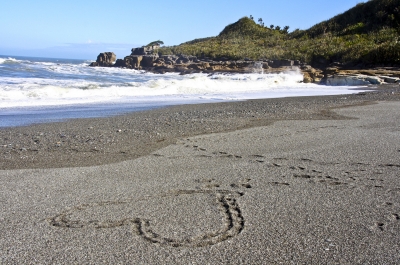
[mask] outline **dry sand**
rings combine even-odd
[[[351,100],[354,96],[328,97],[322,98],[326,107],[319,107],[317,98],[251,102],[226,105],[181,107],[185,110],[200,108],[206,121],[217,120],[218,108],[226,108],[222,115],[231,115],[225,110],[231,107],[237,112],[233,121],[219,120],[207,127],[218,128],[224,132],[177,137],[175,129],[164,133],[169,135],[160,147],[149,141],[150,147],[132,159],[107,160],[100,154],[97,159],[89,158],[88,167],[60,167],[64,160],[51,160],[46,168],[23,169],[23,159],[14,164],[5,158],[8,153],[2,152],[3,169],[0,173],[0,199],[1,203],[0,228],[0,260],[2,264],[259,264],[398,264],[400,257],[400,109],[399,94],[392,91],[381,96],[387,100],[371,104],[364,100]],[[262,103],[277,106],[279,102],[287,106],[287,118],[267,114],[267,108],[263,113],[265,119],[255,119],[253,124],[246,123],[246,117],[237,117],[241,105],[261,107]],[[50,129],[54,124],[2,130],[2,136],[17,132],[22,134],[12,140],[14,145],[26,145],[31,132]],[[329,107],[346,105],[346,101],[360,105],[328,111]],[[49,158],[53,149],[47,147],[35,152]],[[86,121],[96,125],[104,119]],[[83,121],[73,121],[59,124],[78,124]],[[163,111],[171,116],[177,109]],[[202,128],[197,120],[192,126]],[[255,109],[248,108],[256,117]],[[43,139],[54,139],[43,134]],[[371,99],[380,97],[367,95]],[[204,114],[208,110],[214,114]]]

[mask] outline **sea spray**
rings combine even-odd
[[[264,74],[263,63],[264,62],[254,62],[254,64],[249,69],[249,71],[253,73]]]

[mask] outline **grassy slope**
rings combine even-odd
[[[241,59],[245,58],[260,59],[293,59],[312,64],[318,61],[324,61],[328,63],[337,61],[354,65],[361,63],[367,66],[400,64],[400,0],[371,0],[365,3],[361,3],[346,12],[314,26],[307,30],[296,30],[288,34],[280,30],[271,29],[257,24],[249,18],[244,17],[235,23],[227,26],[218,36],[190,41],[177,46],[160,48],[161,54],[179,54],[194,55],[199,57],[204,56],[214,58],[225,57],[231,59]]]

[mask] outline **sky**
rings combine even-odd
[[[28,56],[58,58],[84,59],[95,60],[99,52],[113,51],[120,59],[130,54],[131,48],[142,46],[156,40],[162,40],[166,46],[175,45],[198,38],[216,36],[228,25],[235,22],[243,17],[252,15],[256,22],[261,17],[266,25],[290,26],[289,31],[296,29],[307,29],[316,24],[344,12],[359,3],[366,2],[366,0],[207,0],[117,0],[111,1],[97,0],[1,0],[2,13],[0,17],[0,55]]]

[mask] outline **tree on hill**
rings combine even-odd
[[[154,46],[159,46],[164,44],[164,42],[160,40],[155,41],[148,43],[150,44],[145,45],[145,47]]]
[[[282,33],[287,34],[288,34],[289,26],[285,26],[282,31]]]

